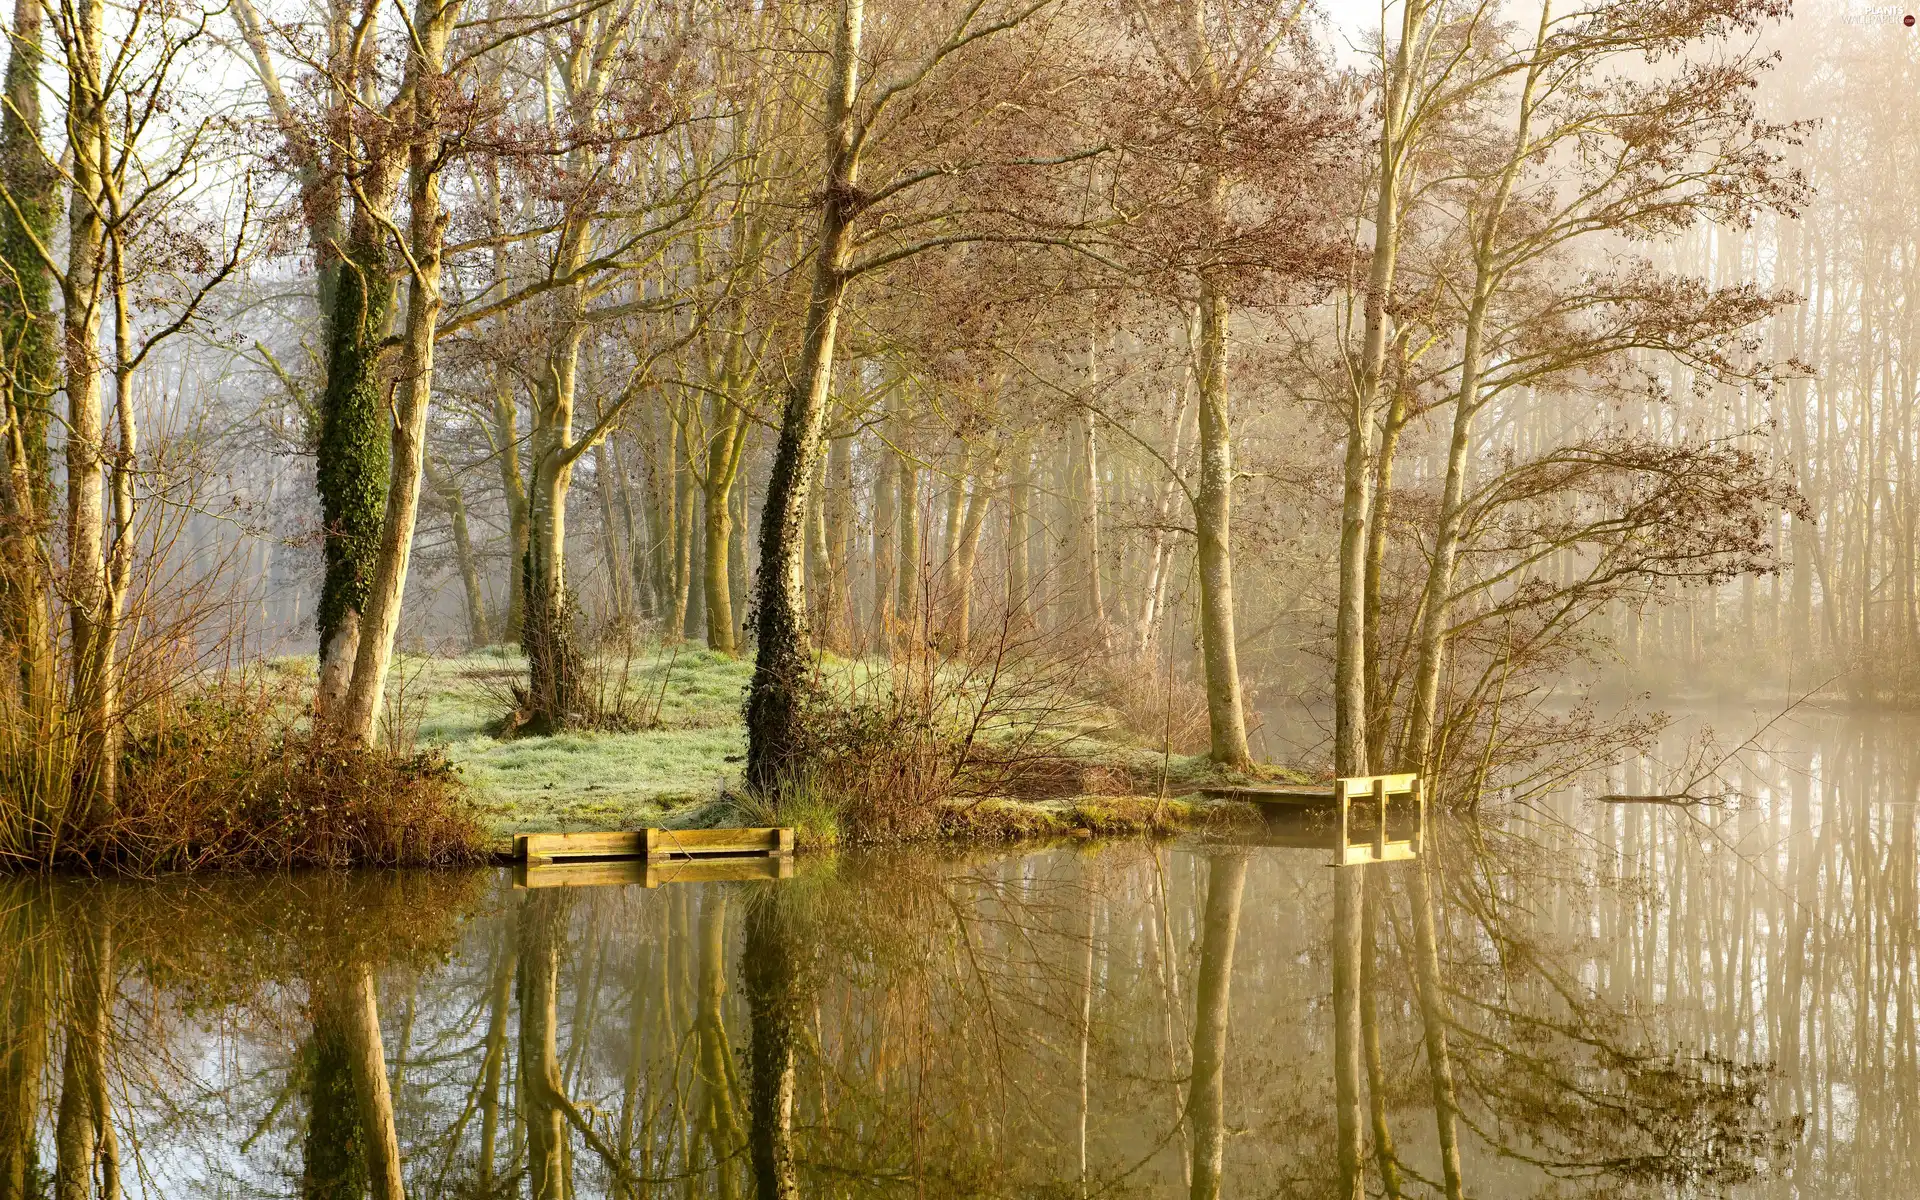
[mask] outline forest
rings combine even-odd
[[[1648,698],[1741,695],[1897,706],[1920,692],[1914,263],[1920,227],[1907,200],[1917,35],[1877,8],[1780,0],[1404,0],[1380,7],[1227,0],[133,0],[12,0],[0,149],[0,863],[134,866],[457,861],[583,778],[592,753],[621,756],[617,780],[685,775],[691,804],[876,841],[1027,827],[1020,803],[1080,798],[1075,821],[1159,828],[1202,781],[1417,772],[1448,807],[1611,760],[1659,732]],[[470,807],[476,782],[578,750],[510,813]]]

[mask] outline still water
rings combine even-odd
[[[504,871],[131,882],[0,880],[0,1197],[98,1194],[140,1196],[706,1196],[1134,1196],[1319,1197],[1343,1194],[1339,1129],[1360,1130],[1368,1194],[1445,1195],[1448,1125],[1467,1197],[1917,1195],[1916,794],[1920,722],[1807,717],[1781,723],[1721,763],[1678,733],[1659,753],[1559,791],[1438,827],[1431,889],[1405,863],[1362,869],[1364,903],[1338,920],[1327,851],[1267,844],[1121,844],[1005,853],[806,856],[790,880],[520,890]],[[1603,793],[1669,791],[1677,772],[1721,800],[1704,809],[1597,801]],[[1359,1092],[1340,1099],[1335,1027],[1360,1030]],[[1431,1069],[1442,1042],[1451,1080]]]

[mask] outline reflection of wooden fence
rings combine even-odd
[[[1335,867],[1417,858],[1424,838],[1426,819],[1423,785],[1415,773],[1341,778],[1330,785],[1268,785],[1222,786],[1204,789],[1204,796],[1255,803],[1269,817],[1331,818],[1330,826],[1316,823],[1310,830],[1294,829],[1292,844],[1329,848],[1335,852]]]
[[[514,859],[533,865],[580,859],[633,859],[660,860],[723,856],[762,855],[791,855],[795,843],[792,828],[666,829],[650,828],[634,831],[531,834],[515,835]]]
[[[524,889],[637,885],[653,889],[664,884],[727,881],[778,880],[793,876],[793,859],[790,854],[659,859],[581,859],[541,864],[515,863],[514,887]]]

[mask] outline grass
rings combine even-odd
[[[740,709],[752,664],[689,645],[677,651],[652,647],[629,664],[605,664],[613,676],[626,669],[625,699],[652,727],[630,732],[573,731],[553,736],[495,737],[499,720],[512,704],[508,685],[524,679],[525,663],[517,650],[493,646],[458,658],[408,658],[397,666],[390,696],[402,724],[420,746],[443,749],[469,787],[482,818],[499,841],[514,833],[586,828],[627,828],[658,822],[690,804],[705,803],[737,782],[745,741]]]

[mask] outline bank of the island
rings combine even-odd
[[[1250,775],[1221,769],[1202,755],[1183,754],[1127,724],[1124,714],[1085,696],[1058,707],[1059,722],[1041,731],[1008,720],[998,728],[975,728],[979,711],[956,701],[944,731],[939,720],[917,722],[915,731],[867,730],[867,744],[835,747],[839,753],[868,760],[916,734],[930,741],[936,762],[887,764],[902,775],[828,784],[774,808],[742,794],[739,781],[747,744],[741,709],[752,661],[689,644],[648,647],[597,671],[617,717],[589,727],[538,737],[504,728],[525,663],[511,647],[493,647],[456,658],[416,658],[396,672],[394,711],[415,745],[446,754],[469,793],[493,853],[506,853],[516,833],[780,823],[797,827],[802,842],[917,840],[996,841],[1078,836],[1163,836],[1194,828],[1227,829],[1256,819],[1248,806],[1202,797],[1202,788],[1253,781],[1297,781],[1296,773],[1264,765]],[[832,662],[827,673],[869,679],[843,693],[872,708],[887,686],[872,663]],[[946,793],[923,799],[924,811],[899,812],[903,795],[941,773],[958,776]],[[949,739],[967,737],[972,741],[957,755]]]

